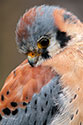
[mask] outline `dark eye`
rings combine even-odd
[[[44,37],[39,40],[37,46],[38,44],[38,48],[47,48],[48,47],[50,42],[48,38],[46,37]]]

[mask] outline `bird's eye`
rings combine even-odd
[[[49,38],[45,37],[44,37],[39,40],[38,41],[37,46],[38,44],[38,48],[47,48],[48,47],[50,42]]]

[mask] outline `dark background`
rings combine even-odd
[[[26,58],[24,55],[18,53],[18,52],[15,41],[15,31],[17,22],[20,17],[21,16],[22,16],[26,9],[28,9],[36,5],[48,4],[51,5],[58,5],[65,8],[70,11],[72,12],[80,18],[82,22],[83,20],[82,14],[83,12],[83,0],[0,0],[0,88],[1,88],[6,78],[10,72]]]

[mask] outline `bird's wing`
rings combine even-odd
[[[24,122],[27,122],[28,124],[34,125],[30,123],[33,123],[38,122],[41,115],[40,113],[44,110],[45,102],[47,106],[48,104],[48,108],[50,108],[48,103],[48,98],[51,98],[52,94],[52,92],[50,94],[51,89],[49,85],[45,88],[42,91],[41,88],[44,86],[48,83],[55,77],[57,76],[57,73],[53,71],[51,67],[45,66],[34,67],[34,68],[30,66],[29,65],[27,60],[26,60],[21,64],[16,68],[16,69],[12,71],[6,80],[4,85],[0,93],[0,125],[12,125],[10,124],[17,125],[23,125]],[[38,115],[35,120],[34,118],[36,114],[37,115],[38,112]],[[55,84],[57,82],[58,76],[55,80]],[[44,118],[44,122],[45,120],[44,115],[41,117]],[[24,116],[26,119],[23,121]],[[49,103],[53,103],[51,102],[49,102]],[[41,94],[40,91],[40,90],[41,90]],[[46,98],[47,100],[44,99]],[[41,124],[41,119],[40,122]],[[46,89],[46,93],[45,91]],[[38,101],[38,105],[37,103]],[[47,113],[46,111],[45,113]],[[30,117],[30,121],[29,119]],[[28,115],[25,115],[26,114]]]
[[[29,103],[34,93],[39,93],[40,89],[46,84],[54,77],[56,73],[52,71],[50,67],[46,66],[41,67],[43,66],[35,67],[33,68],[29,66],[27,60],[26,60],[14,70],[12,71],[6,80],[4,85],[0,93],[0,112],[2,115],[6,114],[7,116],[7,112],[4,112],[5,108],[8,108],[9,112],[13,111],[14,110],[19,106],[23,107],[23,104],[28,103]]]
[[[50,123],[51,123],[52,117],[56,115],[57,116],[62,110],[62,104],[64,108],[65,105],[63,105],[63,97],[61,100],[60,97],[62,94],[63,96],[62,91],[63,91],[59,83],[60,76],[59,75],[55,75],[57,76],[50,81],[44,86],[42,88],[39,93],[35,93],[32,98],[30,102],[26,105],[24,109],[19,107],[18,107],[10,114],[11,115],[7,117],[7,115],[3,116],[2,121],[1,119],[0,125],[46,125]],[[67,99],[64,96],[65,100]]]
[[[60,76],[54,71],[53,71],[51,67],[47,66],[43,66],[35,67],[33,68],[29,66],[27,60],[26,60],[13,71],[11,73],[6,80],[6,81],[0,93],[0,98],[1,96],[0,103],[0,125],[36,125],[34,124],[41,125],[51,123],[51,118],[56,115],[57,115],[61,112],[65,105],[62,104],[63,102],[63,98],[61,99],[59,99],[62,94],[63,94],[62,92],[63,90],[59,82]],[[63,105],[63,108],[61,108],[62,106]]]

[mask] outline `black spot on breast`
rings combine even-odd
[[[72,100],[72,98],[70,101],[71,104]]]
[[[11,112],[9,108],[6,108],[2,110],[5,115],[10,115]]]
[[[1,95],[1,100],[4,101],[4,97],[5,96]]]
[[[18,113],[18,109],[14,109],[16,110],[12,111],[12,115],[16,115]]]
[[[2,117],[0,113],[0,122],[2,119]]]
[[[9,91],[8,90],[6,94],[9,95]]]
[[[44,125],[48,124],[47,123],[47,120],[45,120],[43,124]]]
[[[74,96],[74,100],[77,96],[77,95],[76,93]]]
[[[71,118],[72,121],[74,117],[73,113],[70,118]]]
[[[56,39],[58,40],[61,48],[65,47],[70,39],[71,39],[71,37],[66,35],[66,32],[62,32],[58,30],[57,33]]]
[[[17,103],[15,102],[11,102],[11,106],[14,107],[18,106],[17,105]]]
[[[76,116],[78,114],[79,110],[77,108],[76,112]]]

